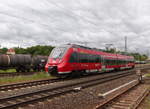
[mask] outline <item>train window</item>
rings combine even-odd
[[[111,60],[111,65],[114,65],[114,60]]]
[[[88,53],[87,55],[86,53],[86,63],[89,63],[89,58],[88,60],[89,56]]]
[[[114,61],[114,65],[116,65],[117,61],[115,59]]]
[[[89,63],[89,54],[86,54],[86,62]]]
[[[65,53],[65,51],[68,49],[65,47],[57,47],[53,49],[49,57],[52,58],[62,58]]]
[[[122,60],[120,60],[120,64],[122,64]]]
[[[115,65],[115,60],[110,60],[112,61],[112,65]]]
[[[89,62],[89,54],[86,54],[87,62],[88,64]]]
[[[70,58],[69,62],[73,63],[78,62],[78,56],[76,52],[73,52],[70,57]]]
[[[95,55],[91,55],[91,62],[94,63],[96,62],[96,56]]]
[[[113,65],[114,63],[114,61],[110,59],[105,60],[107,61],[107,65]]]
[[[106,59],[104,57],[104,61],[103,59],[105,65],[107,65]]]
[[[93,61],[93,56],[91,55],[89,55],[89,63],[92,63]]]
[[[89,55],[89,62],[92,63],[93,61],[93,56],[91,55]]]
[[[110,65],[113,65],[113,61],[112,60],[108,60],[110,61]]]
[[[113,60],[111,60],[111,65],[114,65],[115,63],[115,61]]]
[[[78,62],[81,63],[82,57],[80,53],[78,53]]]
[[[117,65],[119,65],[119,60],[117,60]]]
[[[108,61],[108,65],[111,65],[112,63],[112,61],[110,60],[106,60]]]
[[[96,60],[96,55],[91,56],[93,57],[93,61],[95,64]]]
[[[112,60],[108,60],[108,65],[112,65]]]
[[[78,53],[78,62],[83,63],[88,63],[88,57],[89,59],[88,54],[86,54]]]
[[[93,57],[93,61],[95,64],[96,60],[96,55],[91,56]]]
[[[110,62],[107,58],[106,61],[106,65],[110,65]]]
[[[96,62],[95,61],[95,55],[92,55],[92,63]]]
[[[99,59],[99,55],[95,55],[94,58],[94,62],[97,63],[98,63],[100,58]]]
[[[81,63],[84,63],[85,59],[84,54],[80,54],[81,57],[80,60]]]
[[[118,60],[118,65],[120,65],[120,60]]]
[[[89,62],[89,54],[86,54],[86,60],[88,64]]]
[[[81,60],[81,54],[79,53],[77,53],[77,58],[78,56],[77,62],[79,62],[80,64]]]
[[[98,63],[100,58],[99,57],[97,54],[96,57],[95,62]]]
[[[99,62],[102,63],[102,58],[103,57],[99,56]]]
[[[122,60],[120,60],[120,64],[122,64]]]
[[[78,54],[77,58],[78,56],[78,62],[85,63],[96,63],[101,62],[101,57],[98,55],[84,54],[78,53],[77,56]]]
[[[120,60],[118,60],[118,65],[120,65]]]
[[[86,63],[86,58],[85,54],[80,54],[80,62],[82,63]]]
[[[115,65],[115,60],[112,60],[112,65]]]
[[[118,60],[115,60],[115,65],[119,64],[118,63]]]
[[[116,66],[117,64],[117,60],[115,58],[114,62]]]

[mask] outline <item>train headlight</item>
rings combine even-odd
[[[59,60],[59,63],[63,62],[61,61],[63,60]]]

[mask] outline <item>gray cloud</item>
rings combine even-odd
[[[149,40],[150,42],[150,12],[149,14],[150,6],[150,1],[148,0],[103,0],[104,1],[98,0],[52,0],[1,0],[0,7],[1,8],[0,13],[0,37],[1,45],[9,47],[15,46],[19,46],[26,47],[39,44],[53,45],[57,45],[67,43],[77,43],[86,44],[89,46],[100,48],[104,48],[106,43],[113,43],[116,48],[123,50],[124,46],[124,36],[128,36],[128,50],[134,52],[138,50],[139,51],[144,53],[149,49],[150,45]]]

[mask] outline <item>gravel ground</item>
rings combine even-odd
[[[57,98],[47,100],[41,103],[40,101],[37,105],[37,103],[33,105],[30,105],[26,107],[23,107],[23,109],[91,109],[95,108],[95,106],[99,104],[101,100],[102,99],[98,97],[99,92],[100,93],[103,93],[115,88],[123,84],[124,82],[124,84],[136,78],[136,76],[134,75],[130,76],[129,75],[127,79],[126,77],[111,81],[112,82],[109,82],[95,86],[82,90],[81,91],[77,93],[73,93],[65,95],[60,97],[55,97]]]

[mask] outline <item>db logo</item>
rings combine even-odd
[[[56,63],[55,59],[54,61],[53,59],[52,63]]]

